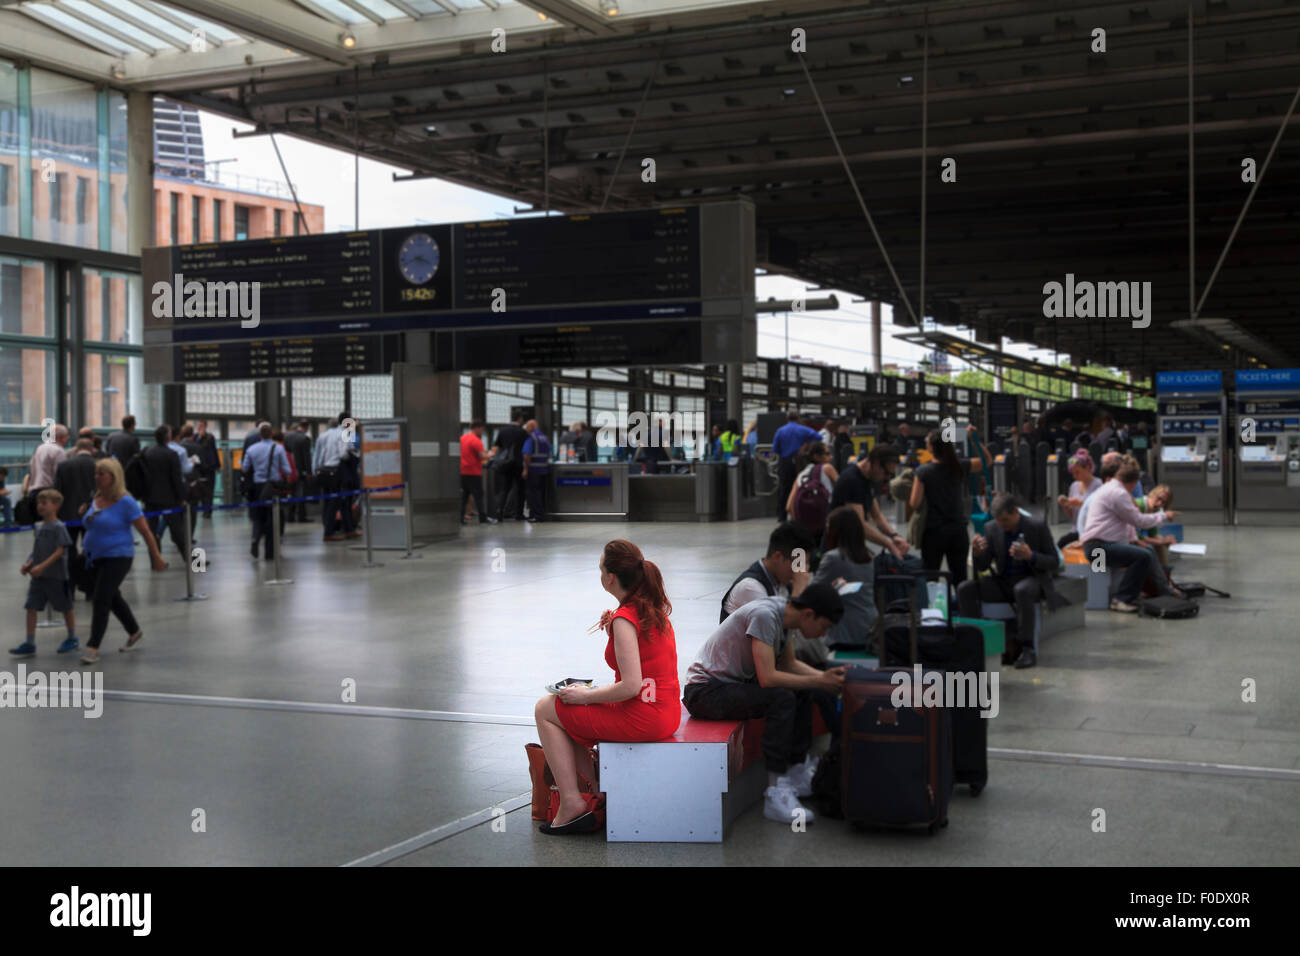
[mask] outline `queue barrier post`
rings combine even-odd
[[[185,503],[183,516],[185,524],[185,547],[186,595],[172,599],[175,601],[199,601],[207,599],[207,595],[202,593],[196,594],[194,590],[194,574],[193,565],[194,551],[191,527],[191,504],[187,499]]]
[[[377,563],[373,561],[371,523],[370,492],[370,488],[363,488],[363,518],[366,553],[366,560],[361,567],[367,568],[382,567],[384,563]]]
[[[280,497],[277,490],[270,505],[271,513],[271,540],[274,553],[274,578],[263,583],[267,585],[285,585],[293,583],[293,579],[283,577],[281,561],[282,545],[280,531]]]
[[[422,559],[423,555],[413,550],[413,515],[409,481],[403,484],[403,503],[405,515],[406,533],[407,542],[405,555],[400,556],[402,560],[415,558]]]

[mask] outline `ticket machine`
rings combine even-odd
[[[1238,451],[1236,458],[1236,521],[1240,524],[1300,524],[1300,369],[1237,370],[1234,406],[1237,415]]]
[[[1170,485],[1174,495],[1174,509],[1181,511],[1215,511],[1224,513],[1226,498],[1225,494],[1226,454],[1224,430],[1226,410],[1221,371],[1194,371],[1190,372],[1161,372],[1157,374],[1158,425],[1157,430],[1158,451],[1155,474],[1156,481]]]

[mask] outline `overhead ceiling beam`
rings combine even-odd
[[[108,35],[127,45],[128,52],[133,48],[147,55],[152,55],[156,49],[147,45],[142,41],[117,29],[111,24],[95,18],[69,5],[60,4],[54,7],[64,14],[84,23],[100,32]],[[113,13],[114,18],[118,14]]]
[[[114,6],[104,0],[86,0],[92,5],[144,32],[148,33],[161,41],[165,44],[181,51],[188,50],[188,45],[159,29],[153,25],[141,20],[125,10]],[[208,43],[219,45],[219,41],[212,39]]]
[[[267,4],[251,0],[167,0],[170,6],[227,27],[235,32],[259,38],[284,48],[290,48],[339,65],[352,65],[353,61],[340,44],[333,25],[324,23],[317,17],[294,6],[281,4],[269,9]]]
[[[75,27],[51,18],[37,8],[25,5],[14,8],[17,12],[75,40],[79,43],[119,59],[123,58],[128,55],[130,49],[113,47]]]

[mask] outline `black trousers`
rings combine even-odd
[[[171,537],[179,552],[188,564],[190,556],[185,547],[185,518],[184,511],[159,516],[154,521],[153,530],[161,551],[162,543],[162,533],[164,526],[170,532]],[[150,502],[147,509],[155,511],[168,509],[183,505],[173,504],[161,504]]]
[[[530,517],[535,520],[541,520],[545,518],[546,490],[549,480],[549,474],[530,472],[526,479],[527,491],[527,499]]]
[[[756,683],[739,683],[711,680],[701,684],[688,684],[684,693],[684,702],[692,717],[716,720],[727,719],[736,720],[762,718],[766,720],[762,743],[767,772],[784,775],[789,767],[805,760],[812,741],[812,716],[813,696],[811,691],[797,691],[786,688],[764,688]]]
[[[522,472],[522,465],[507,465],[498,470],[496,478],[497,510],[497,519],[504,519],[509,511],[509,516],[522,520],[525,500],[525,490]]]
[[[91,571],[94,577],[92,596],[93,606],[91,632],[88,647],[98,649],[106,631],[110,611],[119,621],[129,635],[135,634],[139,628],[130,608],[120,593],[120,586],[131,568],[134,558],[125,557],[121,558],[101,558],[96,560]]]
[[[1069,544],[1079,540],[1079,535],[1077,531],[1072,531],[1060,537],[1057,542],[1057,547],[1063,549]]]
[[[483,475],[469,475],[461,474],[460,479],[461,488],[460,511],[460,518],[465,517],[467,503],[472,496],[478,516],[479,523],[485,523],[488,516],[484,506]]]
[[[265,539],[264,550],[266,560],[274,559],[274,538],[273,533],[274,509],[271,503],[274,493],[272,486],[268,484],[257,485],[255,501],[265,502],[265,505],[250,508],[253,526],[252,547],[255,552],[260,539]],[[281,515],[282,522],[284,517],[282,510]]]
[[[296,522],[304,522],[308,521],[307,512],[307,503],[301,501],[286,507],[290,520]],[[290,497],[303,497],[309,494],[309,478],[302,474],[292,488]]]
[[[786,517],[786,504],[797,474],[794,457],[778,459],[778,476],[779,482],[777,508],[777,519],[784,521]]]
[[[965,581],[957,589],[958,606],[962,617],[982,618],[982,605],[984,601],[1011,603],[1015,610],[1018,630],[1017,637],[1023,645],[1033,647],[1035,608],[1043,592],[1036,578],[1031,575],[1013,579],[994,575]]]
[[[940,570],[942,560],[946,557],[954,585],[962,583],[967,578],[967,558],[970,546],[969,537],[966,526],[942,525],[937,527],[927,527],[922,536],[922,561],[926,570]]]

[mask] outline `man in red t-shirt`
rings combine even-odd
[[[488,516],[484,505],[483,482],[483,463],[489,458],[491,453],[485,450],[481,439],[485,424],[482,420],[476,419],[471,422],[470,430],[460,437],[460,470],[461,492],[460,513],[462,525],[468,523],[465,513],[467,503],[472,495],[479,518],[479,523],[494,524],[497,520]]]

